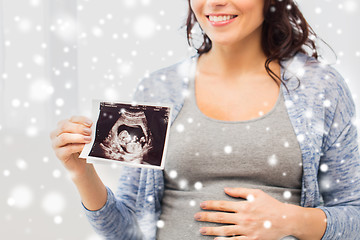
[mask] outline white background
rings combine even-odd
[[[0,0],[0,190],[0,239],[20,239],[93,240],[100,239],[93,231],[83,215],[79,197],[74,186],[52,151],[48,133],[56,127],[56,122],[75,114],[89,115],[91,99],[129,100],[138,80],[146,74],[179,61],[195,53],[194,49],[189,49],[186,39],[185,28],[180,28],[186,20],[187,8],[187,0],[78,0]],[[319,0],[307,1],[297,1],[304,15],[317,34],[331,46],[338,56],[338,61],[334,66],[346,80],[352,92],[359,115],[360,78],[360,35],[359,31],[360,17],[360,3],[354,0]],[[120,169],[115,169],[105,166],[96,166],[104,183],[115,188]],[[335,61],[332,53],[322,44],[322,51],[329,61]]]

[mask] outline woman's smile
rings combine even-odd
[[[215,15],[208,15],[207,17],[210,23],[214,26],[223,26],[228,24],[232,22],[236,19],[238,15],[235,15],[217,14]]]
[[[234,0],[230,1],[190,0],[190,5],[196,19],[204,33],[205,33],[212,42],[212,47],[215,49],[222,46],[243,46],[251,44],[254,44],[255,40],[260,43],[261,35],[261,27],[264,20],[263,12],[264,4],[264,0],[246,0],[238,1]],[[248,39],[253,39],[250,41],[245,41]],[[251,48],[249,46],[244,48]]]

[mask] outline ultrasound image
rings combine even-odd
[[[160,166],[164,149],[167,127],[171,110],[167,107],[140,105],[135,106],[128,104],[113,103],[101,102],[99,116],[97,122],[95,140],[89,156],[97,157],[137,164],[153,165]]]

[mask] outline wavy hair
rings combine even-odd
[[[264,0],[264,7],[263,11],[264,21],[262,27],[262,36],[261,43],[263,51],[267,58],[265,64],[265,68],[270,77],[277,83],[276,78],[283,83],[281,77],[276,75],[270,68],[269,65],[273,60],[278,60],[282,68],[281,61],[289,59],[299,52],[309,55],[304,47],[308,47],[312,52],[311,56],[318,60],[319,54],[315,43],[315,39],[318,38],[331,48],[328,44],[318,37],[306,20],[296,4],[293,0]],[[188,13],[186,22],[182,27],[186,27],[187,39],[189,46],[195,48],[200,55],[209,51],[212,46],[212,42],[208,36],[203,31],[203,40],[201,46],[198,48],[194,47],[192,41],[192,30],[197,22],[195,15],[191,8],[190,0],[188,0]],[[298,88],[300,85],[300,80],[298,79],[299,83]],[[284,84],[288,92],[288,88]]]

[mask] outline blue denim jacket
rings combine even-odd
[[[282,83],[280,89],[283,94],[287,111],[302,152],[303,170],[301,200],[301,206],[323,209],[327,217],[327,224],[326,231],[322,239],[333,240],[340,239],[345,240],[360,239],[360,159],[357,138],[357,129],[355,125],[355,106],[350,90],[341,75],[332,67],[319,62],[315,59],[302,53],[298,53],[292,58],[282,62],[281,77],[289,90],[288,93]],[[163,171],[159,170],[124,167],[120,177],[116,195],[107,187],[108,194],[106,204],[100,209],[92,212],[83,207],[90,223],[96,231],[107,239],[155,239],[158,219],[161,212],[161,203],[164,187]],[[182,107],[187,93],[189,78],[194,72],[199,53],[173,65],[157,70],[141,80],[136,89],[133,100],[137,102],[170,103],[174,106],[171,119],[171,125]]]

